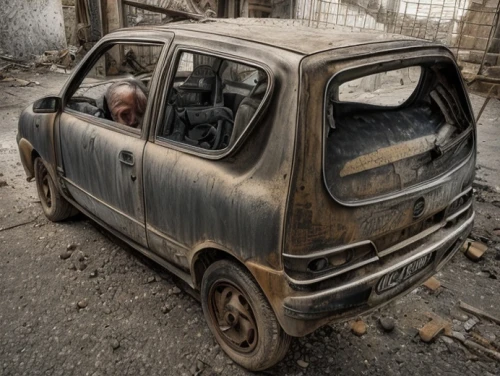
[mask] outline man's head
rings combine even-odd
[[[136,128],[140,126],[146,109],[147,99],[147,90],[143,84],[133,80],[127,80],[114,83],[107,90],[105,96],[112,120],[122,124]]]

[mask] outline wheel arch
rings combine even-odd
[[[34,148],[32,144],[25,138],[20,138],[18,145],[20,156],[21,161],[28,179],[26,180],[31,181],[34,177],[34,162],[35,158],[39,156],[39,154]]]
[[[218,248],[214,246],[209,246],[203,248],[196,251],[192,258],[191,266],[192,274],[192,279],[194,287],[198,290],[200,290],[203,276],[209,266],[215,262],[222,260],[231,260],[235,262],[240,265],[247,270],[248,270],[244,263],[231,253],[229,251]]]

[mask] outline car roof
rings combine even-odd
[[[183,22],[173,23],[157,27],[163,30],[183,30],[234,38],[271,46],[304,55],[308,55],[328,50],[365,44],[398,42],[407,41],[411,44],[423,45],[429,42],[397,34],[390,34],[373,30],[369,31],[354,31],[350,28],[338,26],[326,28],[308,27],[307,21],[295,20],[262,19],[248,18],[239,18],[237,19],[209,19],[202,22]]]

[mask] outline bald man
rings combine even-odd
[[[147,101],[147,89],[141,82],[134,80],[127,80],[113,83],[107,90],[105,96],[110,115],[112,120],[119,123],[135,128],[140,128],[143,117],[146,109]]]

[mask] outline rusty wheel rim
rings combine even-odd
[[[251,306],[246,295],[239,289],[230,282],[217,282],[211,287],[209,295],[209,308],[210,316],[220,338],[233,349],[239,352],[248,353],[252,352],[256,347],[258,340],[258,332],[254,314]]]
[[[40,187],[42,195],[42,198],[46,206],[49,208],[51,207],[51,190],[49,181],[50,177],[49,177],[47,169],[43,167],[40,168],[41,176],[41,183],[40,181],[41,186]]]

